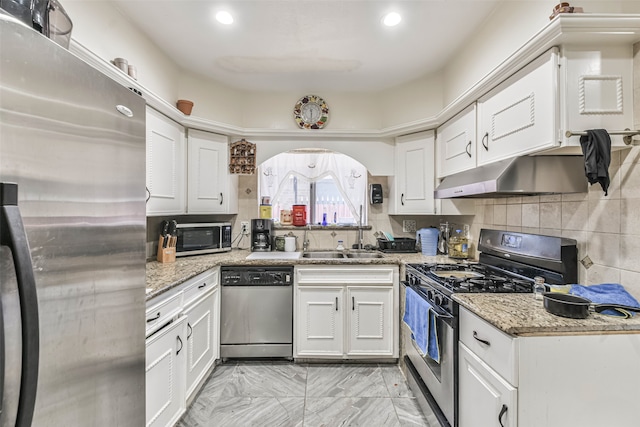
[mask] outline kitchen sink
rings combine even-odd
[[[346,252],[344,253],[336,251],[311,251],[309,252],[304,252],[302,256],[303,258],[318,259],[343,259],[347,258],[356,259],[367,259],[382,258],[385,256],[376,252]]]
[[[344,254],[340,252],[330,251],[312,251],[310,252],[304,252],[302,256],[303,258],[326,259],[344,259]]]
[[[365,259],[382,258],[385,256],[381,254],[373,252],[356,252],[352,253],[348,253],[345,255],[349,258],[360,258]]]

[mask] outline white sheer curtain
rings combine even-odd
[[[289,180],[293,177],[297,177],[300,183],[318,181],[328,176],[332,177],[349,210],[354,218],[358,219],[360,205],[365,205],[366,199],[367,171],[364,166],[352,158],[343,154],[331,152],[292,152],[282,153],[271,158],[262,163],[259,168],[259,182],[260,196],[270,196],[274,204],[278,203],[279,197],[290,187]],[[299,201],[300,204],[308,204],[303,201]],[[366,218],[361,219],[366,223]]]

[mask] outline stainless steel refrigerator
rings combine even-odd
[[[0,426],[143,426],[145,421],[145,349],[144,345],[145,261],[145,102],[140,96],[117,84],[48,39],[0,13],[0,178],[1,186],[0,271],[1,309],[0,340]]]

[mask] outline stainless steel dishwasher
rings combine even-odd
[[[259,358],[263,357],[292,358],[293,314],[293,266],[232,266],[221,268],[221,355],[222,359],[233,358]]]

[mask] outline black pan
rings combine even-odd
[[[585,298],[569,294],[553,293],[547,292],[543,294],[544,301],[543,302],[545,308],[549,313],[563,317],[580,319],[587,318],[590,312],[594,312],[599,313],[605,310],[612,309],[619,309],[631,312],[640,312],[640,308],[615,304],[595,304]]]

